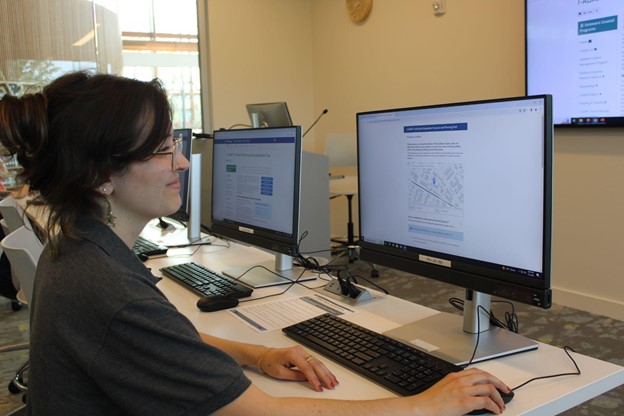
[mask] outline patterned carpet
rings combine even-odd
[[[624,322],[557,305],[548,310],[542,310],[515,303],[515,311],[518,316],[520,333],[524,336],[557,346],[569,345],[580,353],[620,365],[624,365],[624,349],[621,344],[624,339]],[[464,297],[462,290],[456,287],[394,270],[379,267],[380,278],[370,279],[396,296],[445,312],[457,312],[447,301],[452,297]],[[616,416],[624,415],[624,385],[563,413],[566,416]],[[0,345],[18,341],[28,341],[28,311],[25,307],[19,312],[12,311],[8,300],[0,297]],[[4,385],[0,390],[0,416],[12,410],[21,406],[21,398],[9,393],[6,387],[14,372],[28,357],[25,351],[3,353],[0,363],[0,379]],[[370,266],[365,263],[357,261],[350,266],[353,272],[365,277],[369,276]],[[502,317],[507,307],[493,305],[495,315]],[[361,284],[367,284],[362,280],[357,281]]]

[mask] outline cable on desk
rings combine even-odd
[[[306,286],[303,282],[299,282],[299,280],[307,270],[303,269],[301,273],[297,279],[291,279],[287,277],[283,276],[268,268],[264,266],[260,265],[256,265],[249,268],[233,280],[237,281],[250,271],[257,268],[261,268],[273,274],[290,282],[286,288],[282,291],[278,293],[262,296],[257,298],[242,300],[238,301],[241,303],[247,302],[248,301],[264,299],[281,295],[285,293],[289,290],[296,284],[298,284],[306,288],[311,289],[317,289]]]
[[[385,293],[385,294],[389,294],[388,290],[377,284],[360,275],[358,275],[351,273],[348,269],[338,270],[338,274],[342,271],[347,271],[349,274],[349,278],[356,284],[358,284],[357,279],[358,278],[362,279],[379,290]]]
[[[568,372],[535,377],[528,380],[511,389],[512,392],[534,381],[539,380],[560,377],[565,376],[569,376],[580,375],[581,371],[578,365],[572,356],[571,357],[570,351],[575,352],[572,348],[568,346],[563,347],[565,353],[569,358],[572,362],[575,368],[576,368],[576,372]],[[472,356],[466,364],[461,366],[462,368],[466,368],[471,365],[475,357],[478,348],[480,337],[480,311],[490,314],[483,307],[479,305],[477,313],[477,335],[475,345]]]
[[[494,316],[493,311],[485,311],[490,318],[490,323],[495,326],[506,329],[518,334],[519,323],[518,325],[518,318],[515,313],[515,309],[513,303],[508,301],[500,300],[496,300],[491,303],[505,303],[511,306],[511,312],[505,312],[505,323]],[[449,303],[454,307],[459,310],[463,312],[464,299],[453,297],[449,299]]]
[[[535,377],[530,379],[511,389],[513,391],[518,389],[534,381],[538,380],[558,377],[567,376],[572,376],[581,375],[581,371],[578,365],[572,356],[569,351],[576,352],[575,350],[568,346],[563,347],[565,353],[569,357],[576,369],[576,372],[570,372],[550,375],[542,376]]]
[[[314,257],[304,257],[301,253],[296,257],[298,264],[308,270],[316,271],[322,274],[326,274],[332,278],[332,273],[335,273],[335,277],[341,280],[340,272],[346,272],[350,273],[345,280],[349,281],[353,280],[354,284],[358,284],[356,277],[364,280],[368,283],[386,294],[390,294],[386,289],[362,276],[353,274],[344,266],[340,268],[332,265],[333,261],[337,260],[341,256],[337,256],[325,265],[320,265]],[[309,234],[305,230],[300,237],[298,245],[300,245],[303,240]],[[330,251],[328,250],[320,250],[319,252]],[[307,253],[305,254],[312,254],[317,252]]]

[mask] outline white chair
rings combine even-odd
[[[39,258],[43,250],[43,245],[37,237],[32,229],[22,226],[8,235],[0,242],[0,245],[7,256],[11,265],[12,272],[18,280],[20,287],[20,292],[23,292],[23,303],[30,303],[32,297],[32,293],[36,269]]]
[[[5,221],[7,227],[11,232],[16,230],[25,224],[24,219],[25,217],[22,209],[18,206],[16,201],[13,196],[8,196],[0,201],[0,213]]]
[[[20,290],[18,294],[18,299],[27,304],[31,302],[37,264],[43,250],[43,245],[32,230],[32,229],[22,226],[8,235],[0,242],[0,245],[8,257],[13,275],[19,280]],[[24,381],[24,375],[29,366],[27,362],[19,368],[9,386],[9,390],[13,393],[23,392],[27,390],[27,385]],[[27,344],[17,344],[19,345],[1,348],[0,352],[15,349],[29,348]]]
[[[24,226],[31,228],[31,224],[24,212],[13,196],[9,195],[0,201],[0,213],[3,217],[0,221],[0,226],[2,226],[5,236],[7,236],[12,232]],[[17,302],[12,301],[12,306],[14,310],[18,310],[21,308],[20,302],[25,304],[24,293],[20,289],[19,280],[12,269],[13,286],[18,290],[18,297]],[[19,308],[15,305],[20,305]]]
[[[0,226],[2,229],[4,236],[10,235],[11,231],[8,226],[6,221],[3,217],[0,221]],[[14,311],[18,311],[21,310],[22,304],[19,299],[11,299],[11,306]],[[15,277],[11,272],[12,284],[16,291],[19,291],[19,283],[16,276]],[[4,261],[4,259],[0,259],[0,261]]]
[[[5,236],[9,234],[12,230],[9,228],[7,223],[5,219],[1,217],[0,222],[0,227],[1,227],[3,231]]]

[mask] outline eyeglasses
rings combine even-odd
[[[180,154],[182,150],[182,135],[181,133],[178,137],[173,140],[173,144],[172,149],[171,151],[159,151],[152,153],[155,155],[171,155],[171,168],[172,170],[176,170],[175,168],[175,164],[176,156]]]
[[[15,156],[7,151],[4,147],[0,147],[0,162],[4,165],[13,165],[15,160]]]

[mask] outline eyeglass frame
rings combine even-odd
[[[170,151],[158,151],[153,153],[153,155],[171,155],[171,167],[174,172],[175,170],[175,162],[176,156],[182,153],[183,137],[180,133],[179,136],[173,139],[173,149]]]

